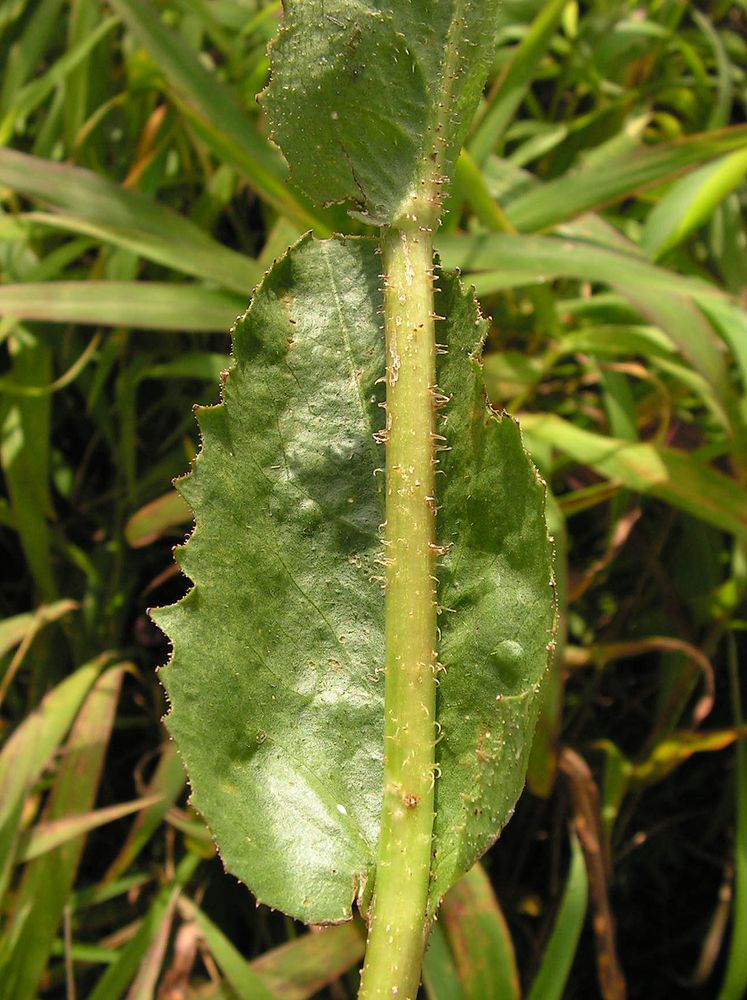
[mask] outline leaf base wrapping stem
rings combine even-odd
[[[425,923],[432,850],[436,681],[435,481],[436,461],[434,430],[435,353],[432,240],[429,231],[414,226],[406,230],[389,230],[383,240],[387,383],[386,468],[387,484],[385,539],[386,588],[385,749],[383,808],[369,936],[360,996],[366,1000],[396,997],[400,1000],[416,1000],[426,935]]]

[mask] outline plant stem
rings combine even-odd
[[[382,820],[367,949],[360,996],[366,1000],[416,1000],[426,935],[425,916],[429,885],[434,807],[434,753],[436,684],[435,477],[434,419],[435,353],[432,238],[413,221],[411,228],[388,231],[383,237],[384,289],[387,371],[386,517],[385,536],[386,587],[385,749]]]

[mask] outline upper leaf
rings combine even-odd
[[[196,513],[196,528],[179,561],[196,586],[182,602],[156,615],[175,645],[172,662],[163,674],[172,707],[167,722],[186,761],[195,801],[216,835],[226,866],[270,904],[311,923],[344,919],[374,870],[382,791],[384,606],[379,567],[383,451],[372,436],[383,425],[381,376],[385,366],[377,256],[370,241],[345,239],[315,242],[305,238],[271,270],[234,332],[235,365],[225,381],[222,405],[199,411],[204,446],[193,472],[179,487]],[[497,418],[486,406],[476,351],[484,333],[473,296],[444,275],[435,308],[450,317],[437,332],[450,351],[439,359],[439,384],[450,398],[441,427],[451,451],[442,452],[437,539],[449,549],[440,568],[440,675],[437,810],[430,909],[496,838],[521,790],[553,620],[550,553],[544,519],[544,492],[510,417]]]
[[[286,0],[284,25],[272,48],[272,80],[262,99],[270,117],[272,135],[285,154],[298,185],[321,204],[352,200],[359,214],[378,224],[390,224],[408,213],[421,198],[433,203],[442,177],[450,174],[480,97],[494,51],[500,0]]]

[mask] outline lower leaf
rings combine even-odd
[[[212,829],[227,867],[265,902],[309,923],[348,920],[352,902],[371,893],[382,794],[384,605],[381,577],[383,501],[383,400],[384,342],[381,326],[380,261],[373,241],[348,238],[317,242],[306,237],[270,270],[234,331],[234,365],[224,381],[222,405],[197,410],[204,443],[192,473],[177,485],[197,517],[195,531],[176,556],[195,586],[183,601],[154,615],[173,641],[173,659],[162,675],[172,705],[167,722],[187,765],[195,803]],[[554,619],[551,554],[544,518],[544,488],[522,446],[517,424],[487,408],[477,356],[486,324],[456,278],[443,275],[437,299],[437,336],[449,349],[439,357],[437,405],[443,405],[440,432],[445,440],[437,477],[440,632],[436,812],[430,910],[498,836],[522,788]]]

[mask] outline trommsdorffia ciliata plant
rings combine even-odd
[[[473,294],[454,275],[434,271],[433,238],[441,216],[444,188],[477,105],[494,50],[498,0],[287,0],[283,25],[272,50],[272,78],[262,102],[297,184],[318,203],[348,202],[354,214],[380,227],[380,238],[303,238],[270,268],[232,332],[234,363],[223,383],[221,405],[198,409],[203,450],[179,488],[195,511],[196,527],[177,559],[195,586],[181,602],[154,615],[173,642],[173,658],[162,674],[171,705],[167,721],[190,775],[193,799],[214,833],[226,866],[263,901],[308,924],[348,920],[355,904],[368,921],[369,933],[360,997],[415,1000],[429,928],[444,894],[496,840],[522,788],[554,625],[551,554],[544,514],[544,490],[511,417],[494,413],[486,403],[478,357],[486,328]]]

